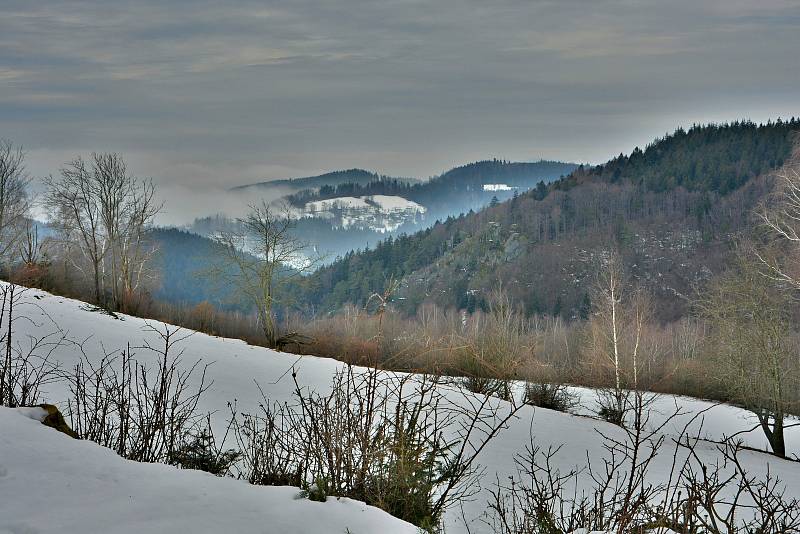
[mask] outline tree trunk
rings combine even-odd
[[[786,453],[784,435],[784,418],[782,414],[774,414],[772,426],[770,428],[769,414],[760,413],[757,414],[764,433],[772,449],[773,454],[782,458],[786,458]]]
[[[94,271],[94,281],[95,297],[97,305],[103,307],[103,304],[101,296],[100,282],[100,278],[99,263],[95,260],[93,265]]]
[[[770,440],[770,444],[773,450],[774,455],[784,458],[786,457],[786,451],[784,437],[784,418],[782,414],[775,414],[772,432],[772,437]]]

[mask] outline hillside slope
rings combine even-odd
[[[751,226],[750,213],[770,189],[769,173],[789,157],[800,120],[759,125],[747,122],[724,125],[699,126],[677,132],[598,167],[577,169],[569,176],[473,214],[447,220],[423,232],[388,240],[370,251],[348,255],[310,278],[306,298],[317,310],[331,311],[349,302],[362,306],[371,293],[382,290],[390,276],[403,280],[397,306],[411,314],[425,301],[446,307],[470,310],[484,305],[487,293],[501,284],[529,314],[542,313],[572,318],[584,316],[589,306],[589,290],[600,259],[614,246],[619,249],[627,265],[635,265],[632,274],[655,294],[661,319],[670,320],[684,314],[691,289],[722,269],[729,258],[730,238]]]
[[[324,186],[318,189],[302,191],[288,197],[288,202],[307,214],[297,222],[295,232],[301,239],[314,245],[317,251],[326,257],[328,262],[353,250],[369,248],[389,235],[419,232],[448,217],[481,209],[491,204],[507,199],[542,184],[550,183],[577,168],[575,164],[548,161],[530,162],[511,162],[492,160],[478,162],[454,168],[429,180],[412,182],[382,177],[368,183],[342,183],[337,186]],[[312,208],[326,202],[349,204],[355,199],[373,205],[361,210],[315,210]],[[409,208],[401,211],[376,205],[375,199],[389,199],[393,206],[404,205]]]
[[[23,533],[28,526],[48,533],[46,520],[63,513],[66,520],[79,521],[76,510],[98,509],[104,518],[116,517],[143,526],[141,516],[150,506],[161,521],[178,521],[165,530],[178,530],[195,514],[219,527],[219,515],[241,510],[245,521],[257,521],[266,504],[254,501],[271,494],[287,513],[323,515],[304,505],[287,501],[293,492],[285,489],[251,488],[236,481],[222,481],[196,472],[176,472],[168,467],[132,465],[90,444],[75,442],[59,437],[52,444],[36,442],[48,431],[5,411],[0,413],[0,528]],[[212,423],[223,436],[228,402],[235,399],[241,412],[257,410],[264,393],[271,402],[290,402],[294,388],[293,371],[301,386],[327,392],[334,373],[344,365],[333,360],[287,354],[248,345],[243,342],[196,333],[180,344],[182,368],[186,369],[198,360],[211,364],[205,377],[214,383],[201,400],[199,409],[215,413]],[[492,484],[515,472],[514,456],[524,451],[532,436],[538,446],[559,448],[552,461],[566,471],[574,467],[584,469],[586,457],[601,458],[606,454],[597,432],[622,438],[622,429],[595,419],[525,406],[503,431],[477,457],[485,469],[480,492],[464,505],[464,515],[470,523],[469,533],[486,533],[491,531],[483,521]],[[15,322],[15,336],[21,340],[57,332],[81,343],[60,345],[49,357],[64,370],[72,370],[84,355],[94,366],[108,353],[126,347],[160,343],[148,324],[162,330],[165,325],[119,314],[117,318],[92,311],[84,303],[29,289],[16,309],[18,314],[29,319]],[[679,405],[684,414],[658,431],[666,436],[674,436],[698,414],[705,414],[689,425],[691,434],[714,440],[738,433],[747,445],[763,449],[767,445],[762,435],[754,431],[754,415],[740,409],[687,398],[661,396],[653,406],[653,425],[660,426],[660,419]],[[789,496],[800,496],[800,464],[762,453],[746,451],[742,457],[745,467],[752,473],[764,473],[768,467],[781,475]],[[45,398],[65,410],[70,393],[64,383],[51,383],[46,387]],[[652,463],[653,482],[667,478],[672,466],[672,455],[669,451]],[[576,388],[581,415],[596,411],[596,398],[591,390]],[[709,466],[721,457],[714,442],[700,441],[696,452]],[[467,533],[459,509],[444,515],[448,533]],[[787,453],[800,455],[800,426],[787,428]],[[155,486],[143,478],[152,475],[171,492],[169,498],[159,499],[145,496]],[[466,403],[478,396],[465,391],[446,388],[449,403]],[[109,472],[81,464],[83,457],[112,464]],[[137,348],[137,356],[143,364],[155,365],[156,356]],[[21,430],[24,445],[9,436],[10,425]],[[210,501],[210,491],[224,492],[217,507]],[[335,515],[330,527],[316,531],[341,532]],[[179,517],[171,515],[161,501],[173,502]],[[264,532],[263,527],[232,529],[241,532]],[[53,489],[47,489],[47,477],[53,472]],[[130,505],[129,495],[141,496],[142,500]],[[497,406],[504,411],[509,404],[497,399]],[[352,529],[353,534],[370,531]]]
[[[183,470],[160,464],[137,463],[123,459],[110,450],[88,441],[75,440],[39,423],[39,408],[0,408],[0,533],[84,533],[95,532],[125,534],[183,532],[195,534],[229,532],[255,533],[264,532],[307,534],[314,532],[415,534],[419,529],[376,508],[348,499],[329,499],[323,503],[297,498],[298,489],[289,487],[260,487],[229,478],[219,478],[201,471]]]
[[[388,177],[360,169],[337,171],[311,177],[270,181],[232,188],[229,192],[235,202],[240,202],[243,209],[262,200],[281,204],[288,203],[297,217],[294,233],[327,262],[352,250],[369,248],[389,235],[416,232],[450,216],[476,210],[560,178],[576,168],[576,164],[551,161],[521,162],[487,160],[456,167],[427,180]],[[201,235],[209,236],[231,224],[227,217],[211,216],[194,220],[190,230]]]

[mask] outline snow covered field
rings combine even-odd
[[[157,533],[215,534],[227,532],[306,534],[327,532],[361,534],[379,533],[396,534],[415,534],[417,528],[378,509],[350,499],[329,499],[324,503],[298,498],[298,488],[253,486],[230,478],[219,478],[201,471],[181,470],[166,465],[138,463],[122,459],[110,450],[88,441],[78,441],[43,425],[36,418],[41,409],[18,409],[0,408],[0,533],[18,534],[71,533]]]
[[[47,518],[49,503],[63,503],[64,514],[79,501],[92,511],[108,505],[112,510],[100,514],[98,521],[118,517],[140,527],[129,532],[147,530],[147,523],[138,523],[151,512],[171,527],[169,521],[196,514],[215,526],[222,516],[243,521],[237,532],[289,532],[293,530],[264,528],[264,512],[274,510],[276,521],[290,521],[291,517],[306,516],[332,527],[305,532],[345,532],[336,518],[355,520],[356,509],[366,521],[349,527],[352,532],[404,532],[407,525],[397,522],[375,529],[373,521],[385,521],[379,512],[351,502],[315,503],[291,500],[296,491],[283,488],[257,488],[195,472],[179,471],[166,466],[131,464],[90,443],[74,442],[62,437],[44,440],[45,433],[58,434],[9,410],[0,410],[0,532],[44,532],[47,521],[35,523],[37,513]],[[224,414],[227,402],[236,399],[240,411],[254,410],[262,399],[256,382],[271,400],[289,400],[294,387],[289,371],[295,366],[299,383],[324,392],[329,388],[331,377],[342,364],[334,360],[288,354],[247,345],[242,341],[218,338],[197,333],[182,343],[184,366],[199,360],[212,364],[207,373],[213,384],[203,398],[199,408]],[[586,457],[599,458],[604,454],[598,430],[612,436],[621,436],[621,429],[589,417],[524,407],[512,424],[479,455],[479,462],[486,468],[481,491],[462,507],[472,533],[489,532],[484,516],[491,485],[515,472],[514,458],[533,439],[542,447],[563,445],[554,458],[563,469],[585,465]],[[17,312],[32,319],[16,323],[18,341],[28,334],[44,334],[59,328],[73,340],[81,340],[88,358],[99,358],[106,351],[158,341],[142,319],[124,316],[114,317],[91,311],[84,303],[29,289]],[[684,413],[662,430],[669,436],[676,436],[693,415],[706,410],[691,427],[691,433],[713,441],[753,428],[757,421],[745,411],[700,400],[662,396],[656,402],[653,423],[675,410],[676,403]],[[750,473],[762,473],[768,468],[782,478],[789,496],[800,496],[800,463],[782,460],[760,452],[745,451],[740,458]],[[672,468],[672,452],[666,450],[652,465],[651,476],[666,479]],[[448,533],[467,533],[460,510],[454,510],[444,516]],[[709,465],[720,459],[715,443],[700,441],[696,453]],[[65,346],[53,354],[67,370],[79,359],[79,351]],[[574,388],[581,399],[579,414],[591,414],[596,401],[592,390]],[[787,430],[787,453],[800,456],[800,427]],[[766,448],[765,441],[758,430],[740,435],[750,447]],[[62,386],[52,385],[45,398],[62,406],[67,394]],[[78,473],[76,462],[84,458],[100,467]],[[50,471],[60,484],[44,491]],[[40,509],[34,502],[41,497],[45,503]],[[315,505],[326,514],[313,512]],[[148,358],[142,350],[136,357]]]

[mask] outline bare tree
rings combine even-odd
[[[27,187],[30,181],[24,166],[24,153],[22,149],[5,140],[0,140],[0,262],[7,259],[9,254],[17,244],[21,235],[24,221],[29,212],[29,199],[27,193]]]
[[[88,266],[76,261],[74,267],[88,273],[92,281],[95,299],[98,304],[119,309],[138,287],[150,251],[145,246],[146,231],[161,207],[155,200],[155,188],[151,181],[138,179],[129,173],[121,155],[93,153],[88,162],[80,157],[65,165],[58,178],[50,177],[45,181],[48,189],[46,201],[54,221],[61,231],[66,243],[77,247]],[[106,301],[106,290],[111,292],[111,303]]]
[[[103,287],[102,264],[107,252],[108,245],[106,237],[102,232],[102,224],[98,199],[92,173],[85,160],[79,157],[62,168],[59,178],[49,177],[45,180],[47,191],[46,203],[50,211],[50,216],[61,232],[64,240],[67,244],[76,246],[87,261],[93,286],[95,301],[100,305],[103,301]],[[82,263],[74,262],[73,267],[80,271],[85,271]]]
[[[603,395],[609,399],[601,399],[602,415],[612,422],[622,424],[626,407],[628,389],[640,389],[640,369],[643,356],[643,333],[651,315],[650,301],[644,290],[633,288],[626,278],[621,258],[617,252],[611,252],[599,274],[592,300],[594,308],[590,326],[591,340],[589,350],[603,371],[611,371],[612,388]]]
[[[384,373],[373,368],[361,369],[348,366],[336,371],[329,392],[320,393],[299,384],[296,369],[291,369],[295,385],[293,401],[275,402],[265,398],[259,405],[259,412],[238,414],[232,405],[233,432],[242,455],[239,476],[255,484],[270,485],[300,485],[309,499],[324,500],[328,496],[350,497],[380,508],[429,532],[437,532],[443,513],[454,505],[475,496],[480,488],[479,480],[484,472],[477,460],[490,442],[516,418],[521,406],[455,388],[444,390],[439,376]]]
[[[786,453],[784,439],[786,417],[800,406],[798,387],[800,383],[800,365],[797,360],[797,347],[791,336],[791,318],[788,312],[789,304],[788,294],[775,287],[775,282],[759,273],[757,266],[742,255],[737,269],[716,281],[699,304],[701,312],[710,322],[709,350],[714,360],[715,377],[733,401],[741,404],[757,416],[759,424],[770,444],[774,454],[784,457]]]
[[[121,285],[121,299],[124,307],[145,281],[148,273],[146,268],[155,250],[147,238],[147,231],[155,217],[162,208],[162,204],[155,200],[155,186],[151,180],[142,180],[132,188],[130,201],[121,221],[121,229],[116,244],[118,250],[119,270],[118,279]]]
[[[288,206],[275,207],[263,202],[259,205],[251,206],[251,212],[244,218],[238,219],[239,232],[224,232],[218,239],[224,246],[229,264],[235,266],[232,271],[224,267],[217,269],[216,274],[234,284],[245,299],[256,311],[259,323],[267,345],[275,348],[278,339],[274,310],[279,288],[311,267],[314,263],[302,255],[307,246],[291,233],[294,223]]]
[[[43,250],[43,246],[39,238],[38,226],[31,221],[27,221],[21,241],[19,244],[19,252],[20,258],[25,266],[32,266],[37,264],[40,260]]]
[[[757,256],[771,277],[789,284],[796,289],[800,289],[800,273],[796,269],[797,259],[800,254],[800,148],[797,148],[790,159],[776,174],[776,180],[775,188],[768,202],[763,206],[758,215],[766,227],[779,242],[789,246],[787,261],[781,261],[762,252],[756,251]]]

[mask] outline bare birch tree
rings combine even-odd
[[[612,385],[601,400],[602,415],[612,422],[622,424],[627,407],[628,389],[638,390],[641,384],[640,369],[645,358],[644,351],[643,335],[652,313],[649,298],[643,290],[632,287],[626,276],[621,257],[617,252],[612,252],[605,262],[599,273],[592,299],[594,308],[590,324],[590,352],[602,371],[610,373]]]
[[[102,231],[99,205],[91,172],[85,160],[79,157],[62,168],[58,179],[51,176],[44,180],[47,188],[46,204],[49,210],[51,221],[58,228],[67,247],[74,245],[88,262],[88,268],[82,263],[73,261],[73,268],[91,277],[95,301],[99,304],[103,303],[102,264],[107,251],[107,243]]]

